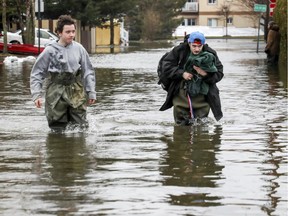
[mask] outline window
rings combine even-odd
[[[213,18],[208,18],[208,26],[213,27],[217,27],[217,19]]]
[[[198,2],[198,0],[187,0],[187,2]]]
[[[232,17],[228,17],[227,20],[227,24],[233,24],[233,18]]]
[[[195,26],[196,24],[196,19],[194,18],[190,18],[192,19],[184,19],[182,23],[182,26]]]
[[[50,38],[50,36],[47,32],[43,31],[40,31],[41,38],[48,39]],[[38,31],[37,34],[38,36]]]
[[[216,4],[216,1],[218,0],[208,0],[208,4]]]
[[[187,19],[187,26],[195,26],[196,24],[196,19]]]

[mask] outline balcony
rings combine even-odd
[[[182,12],[198,12],[198,2],[186,2],[184,7],[182,8]]]

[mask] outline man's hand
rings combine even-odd
[[[207,74],[207,72],[202,69],[201,68],[194,65],[193,67],[199,75],[204,76],[208,75]]]
[[[89,99],[88,101],[88,105],[91,105],[97,102],[96,101],[95,99]]]
[[[184,72],[183,75],[182,75],[185,80],[191,80],[193,78],[193,74],[186,72]]]
[[[43,99],[39,98],[35,100],[34,103],[37,108],[41,108],[42,104],[42,100]]]

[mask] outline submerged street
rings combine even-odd
[[[67,131],[62,134],[50,133],[44,113],[44,109],[36,109],[31,99],[29,85],[30,70],[34,62],[32,57],[18,56],[0,63],[0,216],[21,215],[169,215],[241,216],[245,215],[258,216],[281,216],[287,214],[287,151],[287,68],[271,68],[266,65],[264,49],[264,41],[260,42],[259,53],[256,52],[256,41],[249,39],[207,39],[207,43],[216,51],[224,66],[224,79],[218,84],[224,116],[218,123],[210,113],[208,124],[189,126],[174,126],[172,109],[164,112],[158,111],[165,99],[166,93],[157,83],[157,64],[162,55],[179,42],[175,41],[169,43],[133,44],[122,49],[115,48],[115,54],[100,48],[96,54],[89,55],[96,70],[97,90],[97,103],[88,108],[89,129],[85,132],[75,131]]]

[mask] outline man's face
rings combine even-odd
[[[60,39],[63,43],[68,44],[69,44],[74,40],[76,32],[75,27],[75,25],[73,24],[69,25],[64,25],[63,30],[59,35],[60,37]]]
[[[197,55],[202,51],[203,45],[198,43],[189,43],[190,48],[191,52],[195,55]]]

